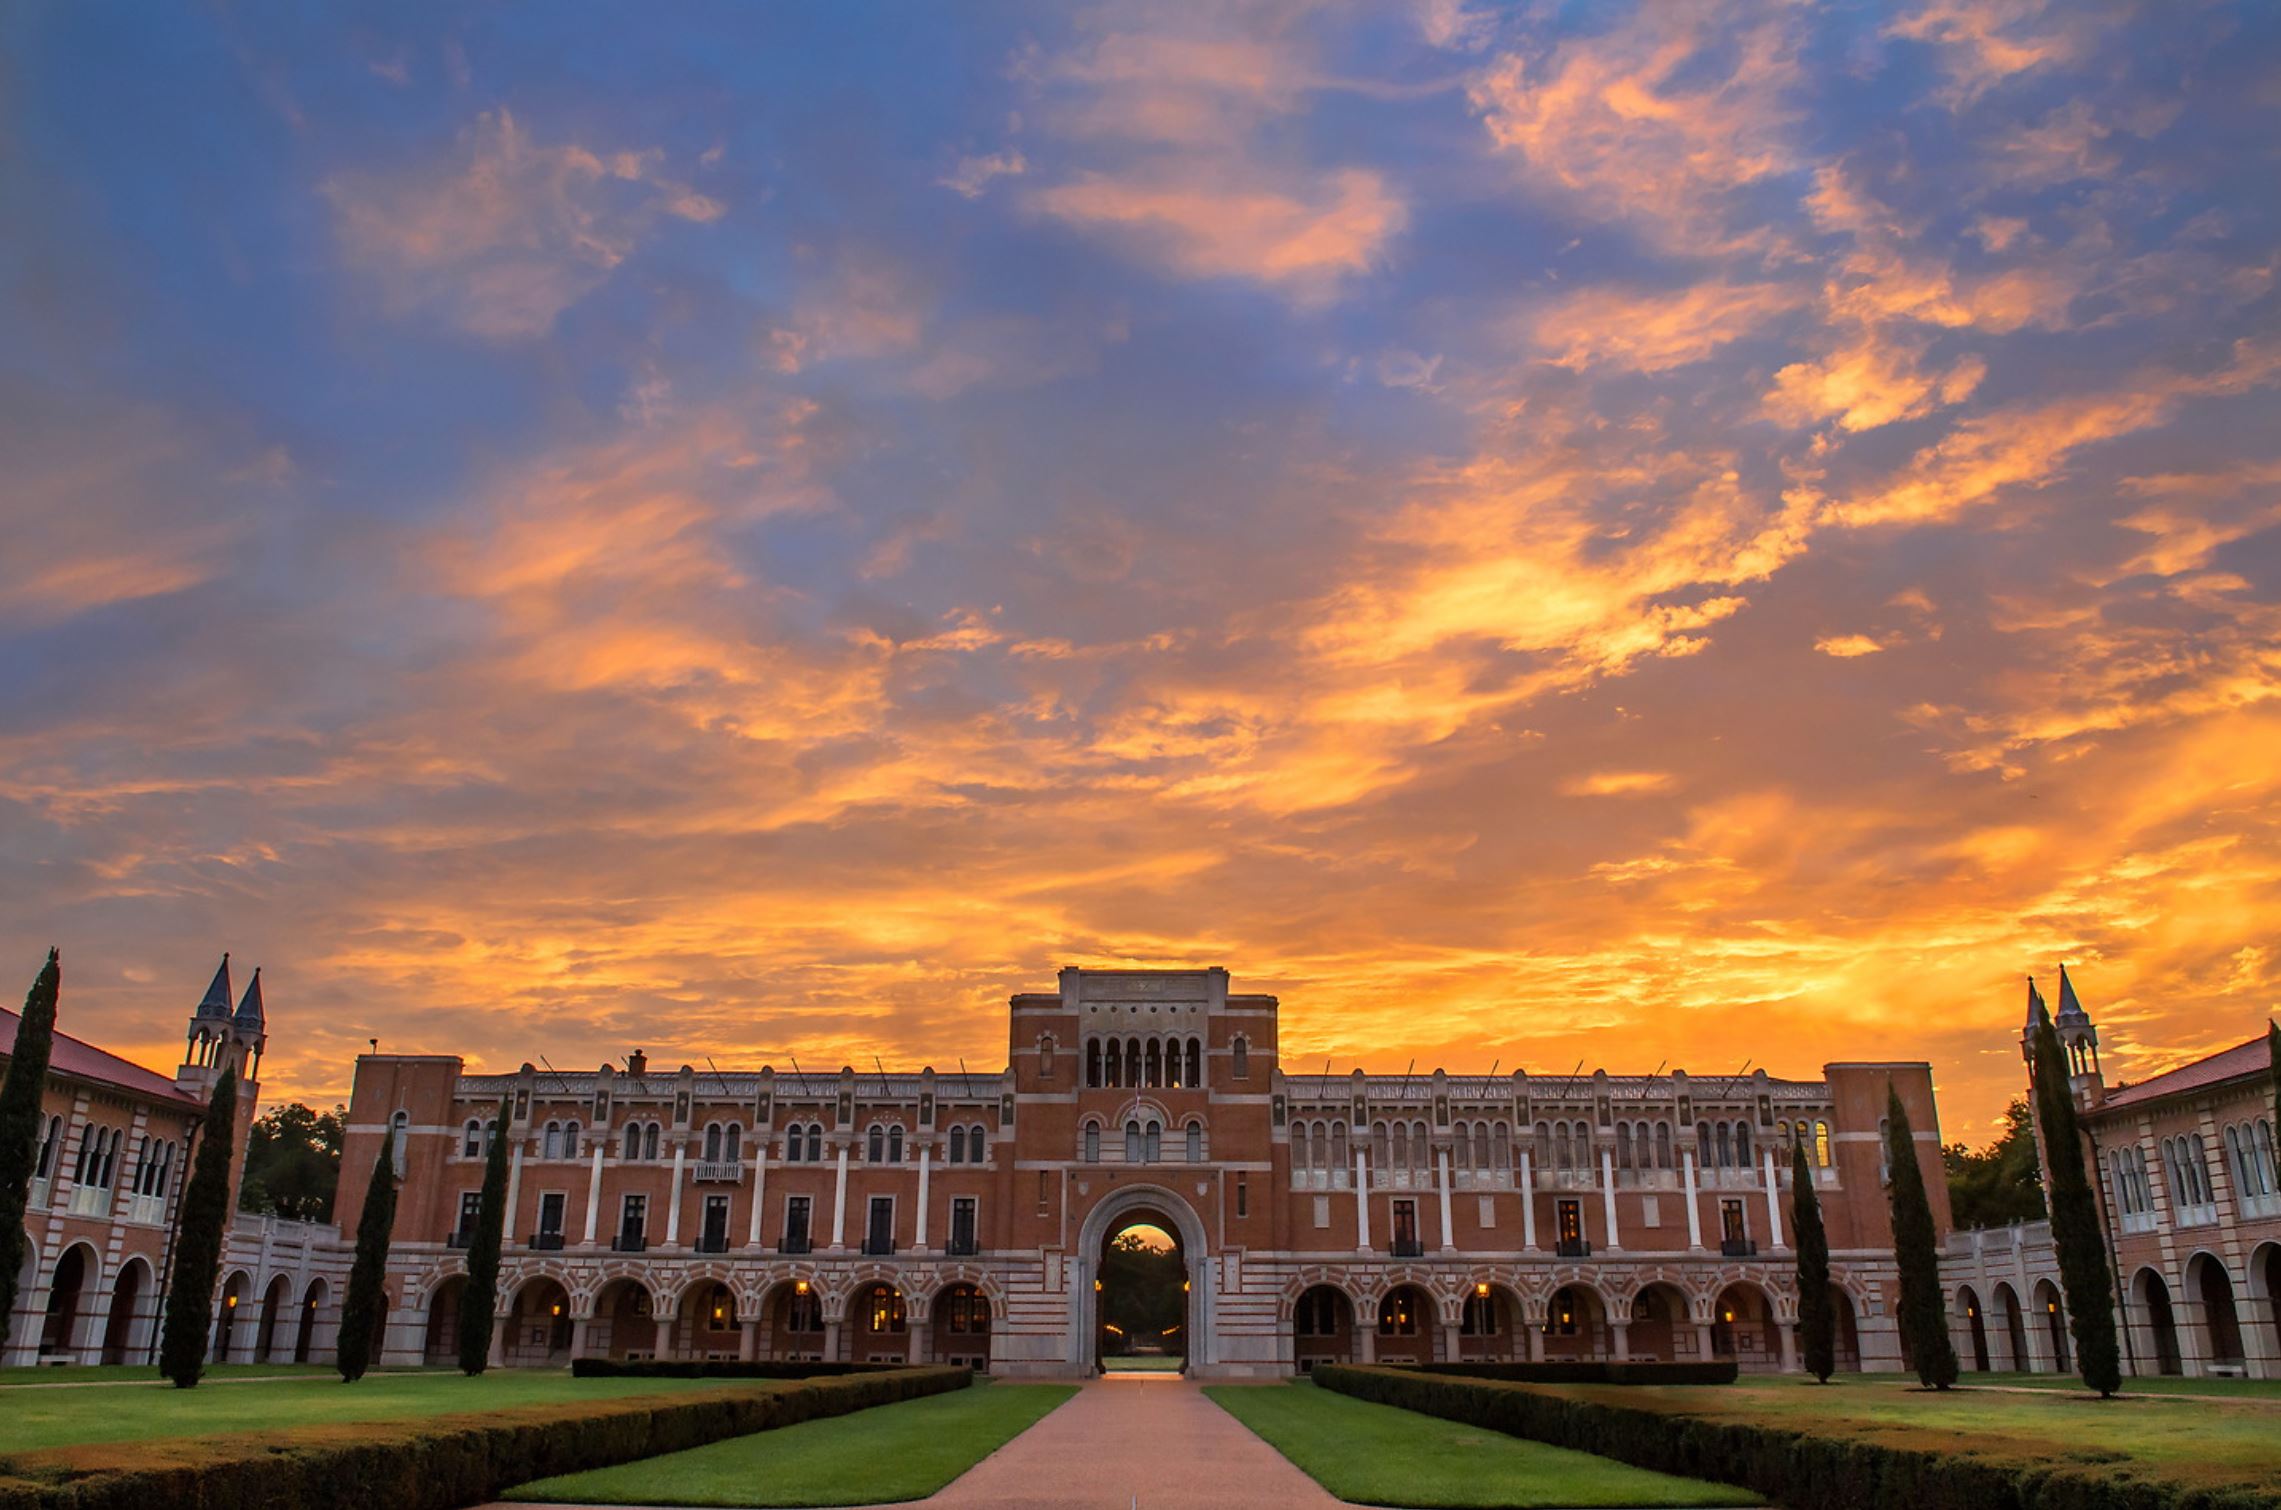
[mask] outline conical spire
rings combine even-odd
[[[265,1029],[264,1007],[260,981],[261,973],[257,966],[236,1011],[234,1025],[241,1030],[249,1029],[257,1033]]]
[[[2026,1021],[2026,1031],[2032,1033],[2047,1019],[2047,1007],[2032,975],[2028,979],[2028,999]]]
[[[194,1015],[199,1018],[226,1018],[230,1016],[232,990],[229,967],[229,954],[225,952],[208,988],[198,1004]]]
[[[2063,963],[2060,968],[2060,987],[2058,1021],[2063,1023],[2074,1021],[2088,1023],[2089,1019],[2077,996]]]

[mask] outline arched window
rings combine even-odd
[[[564,1157],[572,1159],[578,1158],[581,1151],[581,1141],[582,1127],[578,1121],[571,1121],[565,1124],[564,1133]]]
[[[1144,1058],[1144,1084],[1151,1087],[1161,1086],[1165,1083],[1162,1046],[1158,1039],[1151,1038],[1145,1043]]]
[[[465,1123],[463,1149],[463,1157],[476,1157],[484,1153],[483,1129],[480,1119],[470,1119]]]
[[[806,1138],[806,1158],[809,1163],[821,1162],[823,1155],[823,1130],[820,1123],[811,1123],[808,1128]]]
[[[953,1164],[965,1163],[965,1129],[961,1126],[955,1126],[950,1129],[948,1161]]]
[[[561,1157],[561,1127],[559,1122],[551,1120],[544,1125],[542,1136],[541,1157],[545,1159],[557,1159]]]
[[[646,1125],[644,1132],[643,1156],[645,1160],[657,1160],[660,1156],[661,1123],[653,1121]]]
[[[1370,1135],[1371,1142],[1370,1151],[1371,1160],[1382,1170],[1390,1168],[1390,1138],[1387,1124],[1381,1120],[1372,1124]]]
[[[1040,1033],[1038,1041],[1038,1056],[1041,1078],[1050,1080],[1054,1075],[1056,1064],[1056,1043],[1053,1035],[1049,1033]]]
[[[1407,1167],[1409,1163],[1408,1124],[1397,1120],[1391,1127],[1390,1167]]]
[[[1351,1162],[1347,1128],[1343,1120],[1337,1120],[1332,1123],[1332,1161],[1335,1167],[1346,1168]]]
[[[721,1125],[717,1123],[707,1123],[704,1133],[702,1158],[704,1162],[713,1163],[720,1161],[722,1132]]]
[[[1629,1122],[1618,1122],[1615,1131],[1615,1162],[1618,1169],[1630,1170],[1633,1166],[1632,1129]]]
[[[1491,1135],[1492,1166],[1499,1171],[1509,1170],[1511,1163],[1511,1132],[1508,1124],[1500,1120],[1494,1124]]]
[[[1201,1087],[1203,1083],[1201,1039],[1192,1037],[1187,1040],[1186,1049],[1186,1075],[1185,1084],[1191,1087]]]
[[[1473,1161],[1475,1169],[1486,1171],[1490,1166],[1490,1132],[1488,1123],[1476,1123],[1473,1132]]]
[[[1096,1163],[1100,1162],[1100,1146],[1101,1130],[1099,1122],[1089,1120],[1083,1127],[1083,1158],[1086,1163]]]
[[[1141,1163],[1142,1146],[1140,1126],[1137,1120],[1128,1120],[1125,1129],[1125,1160],[1129,1163]]]
[[[907,1323],[905,1302],[899,1291],[882,1284],[872,1286],[865,1292],[863,1313],[867,1330],[874,1335],[905,1332]]]
[[[1830,1167],[1832,1158],[1830,1129],[1827,1120],[1817,1120],[1814,1125],[1814,1161],[1818,1167]]]
[[[741,1161],[742,1132],[740,1123],[731,1122],[724,1128],[723,1145],[723,1159],[732,1163]],[[574,1136],[576,1124],[572,1124],[572,1132]]]
[[[1186,1158],[1189,1163],[1201,1163],[1203,1159],[1203,1132],[1200,1124],[1192,1119],[1185,1128]]]
[[[1122,1087],[1123,1082],[1123,1054],[1119,1039],[1111,1038],[1104,1043],[1106,1085],[1110,1088]]]
[[[1659,1168],[1668,1169],[1673,1168],[1673,1141],[1671,1124],[1667,1122],[1658,1122],[1656,1126],[1656,1143],[1657,1163]]]
[[[54,1115],[49,1118],[39,1153],[36,1174],[36,1178],[49,1178],[53,1170],[55,1151],[62,1134],[63,1120],[60,1115]]]
[[[1248,1038],[1239,1034],[1234,1040],[1232,1050],[1232,1073],[1234,1079],[1248,1079]]]
[[[1131,1087],[1139,1087],[1143,1085],[1143,1052],[1140,1039],[1127,1040],[1125,1047],[1125,1062],[1126,1084]]]
[[[1100,1088],[1102,1084],[1102,1052],[1100,1040],[1096,1038],[1088,1040],[1086,1048],[1086,1081],[1089,1088]]]
[[[866,1157],[868,1162],[879,1163],[885,1160],[886,1140],[885,1128],[878,1124],[873,1124],[868,1131],[866,1147]]]
[[[1553,1132],[1555,1156],[1554,1166],[1565,1170],[1571,1167],[1569,1123],[1563,1119],[1555,1124]]]
[[[409,1111],[399,1110],[392,1115],[390,1127],[392,1165],[397,1176],[400,1180],[405,1172],[409,1122]]]
[[[1719,1168],[1731,1167],[1733,1162],[1732,1136],[1731,1125],[1723,1121],[1716,1126],[1715,1139],[1716,1163]]]
[[[1706,1122],[1699,1122],[1696,1130],[1697,1136],[1696,1159],[1699,1166],[1708,1167],[1712,1165],[1712,1145],[1710,1124]]]
[[[890,1126],[888,1133],[887,1159],[890,1163],[902,1162],[904,1149],[904,1134],[900,1125]]]
[[[1160,1161],[1161,1124],[1152,1118],[1146,1125],[1144,1154],[1146,1162],[1155,1163]]]

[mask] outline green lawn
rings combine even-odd
[[[1383,1506],[1464,1507],[1738,1506],[1763,1503],[1745,1490],[1637,1469],[1609,1460],[1340,1395],[1302,1380],[1282,1385],[1208,1385],[1204,1393],[1342,1501]]]
[[[268,1433],[303,1425],[429,1417],[561,1402],[580,1402],[723,1388],[723,1380],[625,1379],[573,1379],[567,1372],[495,1370],[472,1380],[452,1370],[375,1374],[346,1386],[330,1368],[262,1380],[260,1367],[247,1366],[240,1383],[227,1371],[189,1391],[126,1380],[62,1388],[11,1387],[0,1394],[0,1455],[58,1446],[256,1431]]]
[[[2281,1404],[2281,1380],[2260,1380],[2163,1376],[2124,1377],[2121,1393],[2128,1395],[2149,1394],[2261,1399]],[[1960,1380],[1964,1386],[1995,1386],[2081,1392],[2085,1389],[2079,1376],[2073,1374],[1967,1373]]]
[[[1109,1357],[1102,1360],[1105,1372],[1116,1373],[1138,1372],[1143,1373],[1177,1373],[1183,1368],[1185,1359],[1180,1355],[1150,1354],[1138,1354]]]
[[[826,1506],[883,1503],[923,1498],[953,1480],[1076,1393],[1074,1386],[996,1384],[978,1380],[971,1388],[777,1429],[612,1468],[536,1481],[510,1492],[511,1500],[600,1504],[706,1506]]]

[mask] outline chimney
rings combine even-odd
[[[646,1073],[646,1055],[642,1050],[637,1049],[627,1056],[627,1072],[630,1076],[641,1077]]]

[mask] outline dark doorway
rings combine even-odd
[[[1171,1226],[1140,1216],[1112,1232],[1106,1241],[1098,1270],[1096,1352],[1098,1366],[1105,1372],[1186,1372],[1189,1287],[1185,1260]]]

